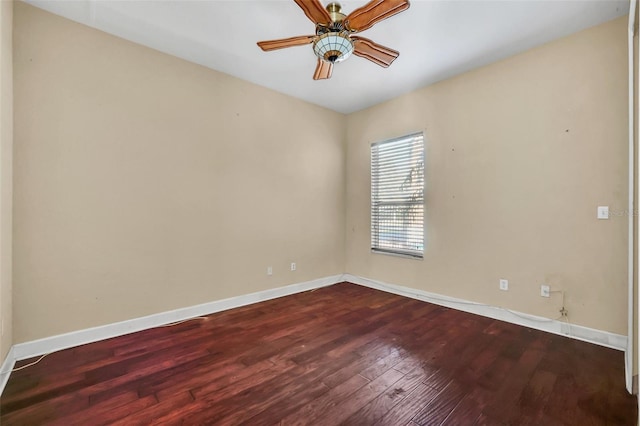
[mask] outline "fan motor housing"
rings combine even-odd
[[[326,8],[330,16],[333,23],[342,22],[346,17],[346,15],[342,14],[341,11],[342,6],[338,3],[336,2],[332,2],[327,5]]]

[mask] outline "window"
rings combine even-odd
[[[395,139],[371,144],[371,247],[374,252],[398,254],[418,258],[423,258],[424,245],[424,138],[422,132]]]

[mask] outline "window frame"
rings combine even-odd
[[[389,255],[422,260],[424,257],[425,239],[425,190],[426,148],[424,130],[399,137],[371,143],[370,148],[370,245],[372,253]],[[407,161],[392,165],[393,169],[387,171],[383,179],[389,179],[389,174],[400,169],[411,167],[407,179],[411,179],[417,167],[419,179],[423,180],[419,186],[411,185],[412,190],[419,190],[418,200],[411,200],[416,194],[408,194],[404,200],[397,199],[398,192],[393,193],[394,201],[385,200],[379,193],[381,184],[380,161],[380,154],[379,147],[386,144],[396,143],[406,141],[406,147],[395,148],[396,152],[405,149],[412,149],[416,143],[421,152],[416,155],[411,153]],[[403,240],[397,240],[398,230],[391,225],[386,228],[391,237],[381,244],[380,240],[383,228],[380,223],[385,214],[380,212],[380,207],[389,206],[401,209],[411,209],[415,206],[422,206],[418,213],[421,218],[419,225],[420,238],[413,238],[416,234],[415,222],[411,223],[414,219],[409,218],[408,230],[400,231],[400,234],[405,233]],[[417,245],[416,249],[407,248],[407,246],[413,244]],[[406,247],[388,247],[392,245],[402,245]]]

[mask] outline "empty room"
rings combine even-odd
[[[638,425],[638,169],[638,0],[388,0],[327,2],[316,0],[100,0],[0,0],[0,424],[5,425],[523,425]]]

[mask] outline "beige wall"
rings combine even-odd
[[[351,274],[556,319],[562,301],[558,293],[548,299],[539,297],[541,283],[551,284],[552,290],[565,290],[570,322],[625,335],[627,330],[627,217],[624,213],[605,221],[595,219],[597,205],[608,205],[614,213],[627,211],[627,78],[626,17],[624,17],[354,114],[348,117],[346,182],[347,186],[346,270]],[[426,138],[426,251],[422,261],[370,253],[369,174],[370,143],[424,129]],[[502,293],[498,287],[499,278],[509,279],[510,291]]]
[[[608,222],[595,219],[596,205],[609,205],[613,213],[626,210],[627,133],[626,18],[622,18],[346,117],[67,21],[19,2],[15,6],[14,319],[15,343],[344,272],[552,318],[559,316],[560,295],[545,300],[539,296],[540,283],[565,292],[571,322],[621,334],[626,333],[626,216],[614,216]],[[427,248],[423,262],[369,253],[369,143],[425,129],[427,142]],[[510,292],[498,291],[498,278],[510,279]],[[287,270],[292,260],[299,265],[295,274]],[[268,265],[274,266],[274,276],[265,276]]]
[[[13,13],[13,1],[0,1],[0,325],[0,364],[4,359],[12,344],[12,186],[13,110],[13,71],[12,67],[13,53],[12,41]]]
[[[21,3],[15,3],[15,150],[14,317],[15,343],[337,274],[344,271],[344,116],[88,28]],[[297,272],[288,271],[289,262],[297,262]],[[273,266],[274,276],[265,275],[268,265]]]

